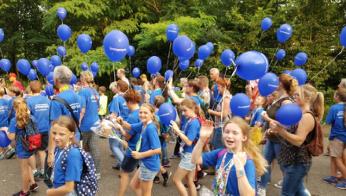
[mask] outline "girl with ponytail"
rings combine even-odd
[[[310,169],[312,160],[312,155],[309,150],[309,144],[314,140],[317,135],[317,127],[323,115],[324,109],[324,99],[323,94],[317,91],[312,85],[307,84],[298,88],[293,96],[296,103],[300,106],[303,113],[302,117],[298,124],[298,125],[287,128],[281,126],[279,122],[272,120],[270,123],[270,127],[271,131],[279,135],[281,139],[281,150],[279,154],[278,161],[284,174],[281,195],[307,195],[307,190],[304,185],[304,178],[308,173]]]
[[[206,121],[202,126],[199,139],[192,153],[192,162],[196,164],[202,164],[207,167],[215,167],[216,174],[213,183],[213,189],[214,195],[247,195],[252,196],[256,195],[256,176],[260,176],[264,174],[266,165],[266,161],[262,156],[259,150],[252,142],[249,135],[250,128],[244,120],[238,117],[233,117],[224,124],[222,131],[222,142],[224,143],[225,149],[218,149],[202,154],[203,146],[204,144],[213,132],[213,125],[212,121]]]
[[[177,169],[173,178],[173,181],[177,188],[180,196],[184,196],[186,195],[197,196],[196,188],[194,182],[194,178],[195,174],[196,164],[191,162],[191,154],[194,148],[199,136],[200,127],[200,123],[199,119],[201,116],[200,107],[191,99],[184,99],[181,103],[180,108],[187,121],[182,128],[181,131],[179,127],[173,120],[171,123],[172,129],[175,133],[181,140],[182,158]],[[187,179],[188,191],[186,190],[182,181],[183,179]]]
[[[331,125],[331,129],[329,138],[330,142],[331,172],[331,176],[326,177],[322,180],[330,184],[336,184],[336,187],[342,189],[346,189],[346,166],[343,160],[343,153],[346,149],[345,147],[346,141],[346,99],[346,88],[338,88],[334,95],[334,99],[336,103],[330,107],[329,111],[326,118],[326,123]],[[337,173],[337,169],[342,173],[342,179],[338,183]]]

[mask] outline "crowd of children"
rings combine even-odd
[[[324,96],[310,84],[298,86],[297,81],[288,74],[281,74],[279,78],[280,84],[275,92],[265,97],[259,95],[256,81],[249,82],[244,90],[251,99],[251,112],[245,119],[232,115],[230,105],[233,96],[229,78],[222,76],[217,68],[211,68],[209,76],[199,76],[192,79],[180,78],[179,93],[171,80],[166,81],[162,75],[150,76],[150,82],[145,74],[138,78],[127,79],[125,69],[117,70],[117,80],[112,82],[109,87],[114,96],[108,101],[105,86],[97,87],[90,71],[82,71],[77,85],[70,85],[72,73],[67,66],[57,66],[54,71],[54,82],[55,94],[47,97],[39,80],[31,81],[26,90],[13,74],[8,75],[12,84],[7,86],[1,80],[0,93],[0,128],[8,133],[8,137],[13,141],[8,147],[0,149],[0,159],[12,159],[14,152],[19,161],[22,179],[22,189],[13,195],[26,196],[38,189],[37,180],[44,180],[49,187],[46,195],[77,196],[81,187],[95,194],[97,190],[97,182],[101,177],[101,171],[99,142],[108,141],[114,160],[113,169],[120,170],[118,195],[126,195],[129,187],[138,195],[151,195],[154,183],[161,183],[160,173],[163,179],[162,184],[168,186],[171,175],[169,157],[181,159],[171,180],[180,196],[196,196],[201,184],[197,182],[207,172],[215,176],[212,185],[205,185],[210,188],[209,195],[266,195],[267,186],[270,181],[274,158],[277,160],[283,179],[278,185],[281,189],[281,195],[311,195],[304,185],[304,178],[309,172],[312,162],[312,154],[308,146],[316,139],[316,134],[324,115]],[[322,180],[341,189],[346,189],[346,79],[343,79],[334,93],[335,105],[330,107],[325,122],[331,125],[329,152],[331,159],[331,175]],[[303,114],[298,124],[290,127],[282,126],[275,118],[275,114],[282,105],[293,103],[299,104]],[[158,114],[159,107],[165,103],[170,103],[176,106],[178,117],[167,126],[161,123]],[[102,140],[93,130],[106,120],[117,126],[117,139]],[[29,129],[36,129],[40,134],[41,145],[35,152],[28,150],[24,136]],[[86,182],[85,174],[85,167],[89,167],[90,175],[95,177],[95,181]],[[174,152],[168,152],[168,143],[175,141]],[[90,154],[92,161],[85,157]]]

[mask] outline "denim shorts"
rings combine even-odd
[[[158,171],[153,171],[149,170],[141,161],[139,169],[139,176],[140,180],[145,181],[152,181],[155,177],[157,175]]]
[[[182,152],[182,157],[180,163],[179,162],[179,167],[188,171],[192,171],[196,168],[196,164],[193,164],[191,161],[192,157],[192,153],[184,152],[183,154]]]

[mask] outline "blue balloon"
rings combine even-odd
[[[52,85],[54,85],[54,73],[53,72],[49,72],[49,73],[46,77],[47,81]]]
[[[147,71],[151,74],[155,74],[161,70],[162,65],[161,60],[160,58],[156,56],[154,56],[150,57],[147,61]]]
[[[293,30],[291,26],[288,24],[283,24],[283,26],[282,24],[278,30],[277,30],[276,34],[277,40],[281,43],[285,43],[292,35]]]
[[[242,93],[237,93],[236,95],[232,97],[230,104],[230,107],[232,115],[235,116],[246,117],[250,110],[250,105],[251,103],[249,98],[246,94]]]
[[[1,130],[0,133],[0,147],[4,148],[8,146],[11,142],[6,133],[4,130]]]
[[[276,113],[275,115],[275,119],[283,125],[287,126],[291,126],[296,124],[301,120],[302,116],[302,111],[300,107],[297,104],[293,103],[289,103],[291,104],[286,104],[282,105]]]
[[[197,59],[194,64],[196,68],[199,68],[197,69],[201,68],[204,62],[202,59]]]
[[[267,96],[273,93],[279,86],[279,78],[273,73],[267,73],[259,80],[258,85],[259,92],[261,96]]]
[[[179,29],[177,25],[175,24],[170,24],[166,29],[166,34],[167,40],[172,41],[174,41],[177,37],[179,33]]]
[[[54,94],[54,90],[53,85],[49,84],[47,86],[46,84],[45,91],[46,95],[49,96],[53,96]]]
[[[56,55],[53,55],[50,59],[51,63],[54,67],[57,66],[61,65],[62,64],[60,56]]]
[[[84,61],[81,65],[82,72],[83,71],[87,71],[89,68],[87,63],[85,62]]]
[[[141,72],[139,68],[137,67],[135,67],[132,71],[132,75],[136,78],[138,78],[140,76]]]
[[[38,60],[33,60],[31,64],[36,68],[37,68],[38,64]]]
[[[341,30],[340,37],[340,44],[344,47],[346,47],[346,26]],[[0,39],[1,41],[1,37]]]
[[[58,16],[60,20],[64,20],[67,14],[67,12],[65,8],[60,7],[60,8],[57,9],[57,16]]]
[[[269,30],[272,25],[272,20],[268,17],[267,17],[263,19],[261,23],[261,28],[264,32],[265,31]]]
[[[284,49],[279,49],[275,55],[276,59],[279,61],[283,59],[286,55],[286,53]]]
[[[294,60],[294,64],[298,66],[302,66],[302,65],[306,64],[306,63],[308,59],[308,55],[304,52],[300,52],[295,56]]]
[[[49,66],[49,70],[50,72],[54,72],[55,67],[51,64]]]
[[[62,57],[66,56],[66,51],[65,47],[61,46],[60,45],[57,49],[57,53]]]
[[[77,79],[76,75],[72,74],[72,75],[70,82],[71,86],[72,85],[76,84],[78,80]]]
[[[233,51],[229,49],[227,49],[223,51],[221,55],[221,62],[227,67],[228,67],[232,64],[234,63],[235,55]]]
[[[127,49],[127,55],[130,57],[134,56],[135,52],[135,50],[134,46],[130,45]]]
[[[160,120],[160,124],[161,123],[166,126],[169,126],[171,121],[175,121],[177,115],[176,110],[172,104],[168,103],[164,103],[159,107],[158,114]]]
[[[93,62],[90,66],[90,70],[93,72],[97,73],[99,69],[99,65],[95,62]]]
[[[127,53],[127,49],[129,46],[129,41],[126,35],[122,32],[118,30],[114,30],[112,31],[106,35],[103,41],[104,52],[111,61],[120,61],[125,57]]]
[[[11,62],[7,59],[1,59],[0,63],[0,67],[3,71],[8,72],[9,72],[9,71],[11,67]]]
[[[91,49],[92,45],[92,40],[90,36],[86,34],[82,34],[77,37],[77,44],[82,53],[86,53]]]
[[[64,24],[62,24],[58,26],[57,30],[57,34],[59,38],[63,41],[67,41],[71,36],[72,32],[70,27]]]
[[[208,42],[206,45],[209,47],[211,52],[213,52],[214,48],[214,46],[212,42]]]
[[[179,61],[179,67],[181,71],[186,71],[184,70],[188,69],[190,62],[189,60],[181,60],[183,61]]]
[[[26,76],[26,74],[27,76],[31,68],[29,61],[25,59],[19,59],[17,62],[16,66],[18,71],[22,74]]]
[[[177,56],[185,59],[189,59],[193,57],[195,50],[195,45],[187,36],[183,35],[184,36],[179,36],[174,40],[173,45],[173,53]]]
[[[307,73],[302,69],[299,68],[294,70],[289,74],[296,79],[297,79],[299,85],[304,85],[306,83],[307,79]]]
[[[95,72],[91,71],[91,72],[93,76],[94,79],[97,75],[97,72]]]
[[[171,70],[167,70],[164,75],[165,79],[165,81],[167,81],[173,78],[173,71]]]
[[[30,81],[37,80],[38,79],[37,75],[36,70],[32,69],[31,68],[27,76],[27,77]]]
[[[266,73],[267,73],[269,66],[268,60],[265,55],[259,52],[255,51],[249,51],[243,53],[239,56],[237,57],[236,61],[237,69],[236,74],[241,78],[245,80],[255,80],[261,78]]]
[[[2,28],[0,28],[0,43],[4,40],[5,34],[4,36],[4,32]]]
[[[44,58],[40,58],[38,61],[38,65],[37,70],[38,68],[39,73],[41,73],[41,75],[46,76],[49,74],[50,70],[49,65],[50,67],[50,61],[48,59]]]
[[[198,50],[198,58],[204,60],[208,58],[211,53],[211,52],[210,48],[206,45],[203,45],[199,47]]]

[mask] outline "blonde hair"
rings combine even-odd
[[[204,118],[204,114],[200,107],[198,106],[194,100],[190,98],[185,98],[187,99],[183,99],[183,100],[180,105],[180,106],[184,106],[194,111],[194,112],[198,117],[203,118]]]
[[[324,97],[323,93],[317,91],[317,89],[310,84],[306,84],[300,87],[300,95],[301,97],[305,102],[310,104],[310,108],[311,110],[318,119],[318,120],[322,120],[324,112]]]
[[[249,133],[250,133],[250,128],[248,124],[247,124],[245,120],[239,117],[233,117],[225,123],[223,129],[224,130],[227,125],[231,123],[237,124],[241,129],[242,130],[242,134],[248,138],[243,142],[243,149],[246,153],[254,162],[256,170],[256,172],[258,176],[262,176],[266,171],[266,169],[267,163],[257,146],[251,141]]]
[[[86,84],[92,85],[94,84],[94,80],[92,72],[88,71],[82,71],[80,75],[80,79],[84,80],[84,82],[88,83]]]
[[[286,92],[289,96],[293,96],[293,95],[296,91],[298,87],[298,81],[291,76],[287,74],[282,74],[279,76],[279,80],[282,87]]]
[[[341,79],[339,86],[339,88],[346,88],[346,78],[342,78],[344,79]]]
[[[13,106],[16,113],[16,119],[17,127],[20,128],[24,128],[27,124],[29,121],[30,116],[28,107],[25,101],[22,97],[19,97],[15,99],[13,103]]]

